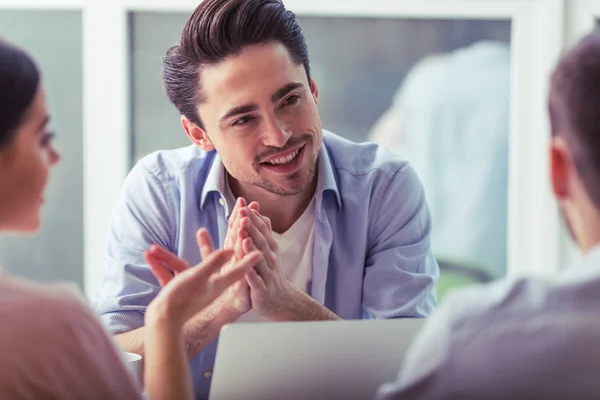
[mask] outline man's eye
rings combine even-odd
[[[300,100],[300,96],[296,95],[293,95],[289,97],[284,101],[284,105],[291,105],[295,104]]]
[[[236,120],[232,123],[232,126],[241,126],[249,122],[249,121],[253,118],[249,116],[245,116]]]

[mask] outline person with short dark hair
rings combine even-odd
[[[217,247],[234,249],[237,258],[257,248],[266,260],[255,265],[241,281],[187,325],[184,333],[198,399],[208,397],[218,333],[224,324],[239,321],[277,321],[425,317],[435,308],[435,284],[439,271],[430,246],[430,217],[422,185],[409,164],[373,143],[355,144],[323,129],[318,111],[319,89],[311,74],[306,42],[294,15],[279,0],[204,0],[185,24],[179,44],[168,50],[163,63],[163,78],[166,94],[181,114],[181,123],[193,146],[154,153],[139,161],[127,177],[111,219],[104,278],[95,298],[95,306],[106,326],[126,350],[141,352],[146,306],[161,290],[143,258],[143,250],[156,242],[193,265],[202,259],[193,242],[194,232],[201,227],[207,228]]]
[[[584,38],[561,58],[551,77],[549,107],[552,136],[550,147],[550,182],[571,234],[584,256],[582,262],[551,278],[522,278],[512,282],[501,282],[455,291],[426,323],[408,352],[396,383],[388,383],[379,388],[378,400],[409,399],[598,399],[600,392],[600,349],[598,342],[600,335],[600,165],[600,35],[595,33]]]

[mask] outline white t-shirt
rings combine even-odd
[[[121,400],[141,398],[135,383],[123,361],[122,356],[98,319],[86,305],[83,298],[75,288],[60,284],[40,284],[9,276],[0,272],[0,320],[2,324],[0,331],[0,399],[32,399],[81,400],[86,399]]]
[[[314,242],[315,216],[315,201],[313,199],[307,208],[297,221],[285,232],[281,234],[273,232],[273,236],[279,246],[279,259],[280,265],[284,272],[286,277],[295,285],[307,293],[312,279],[312,262]],[[259,315],[253,310],[240,317],[237,322],[251,322],[266,321],[267,319]]]

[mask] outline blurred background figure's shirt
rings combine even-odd
[[[441,266],[445,263],[485,272],[492,278],[504,276],[506,268],[509,105],[510,81],[510,49],[506,43],[483,41],[447,54],[431,56],[418,63],[409,73],[395,96],[391,106],[374,125],[370,139],[400,154],[412,164],[423,182],[432,217],[432,246]]]

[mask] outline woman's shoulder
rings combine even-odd
[[[116,351],[115,345],[103,328],[100,320],[88,305],[83,295],[76,285],[68,283],[43,283],[0,274],[0,320],[12,329],[0,330],[0,351],[16,346],[33,355],[43,351],[50,366],[53,362],[53,358],[85,358],[89,353],[102,352],[110,355]]]
[[[66,305],[73,305],[73,307],[85,307],[86,301],[83,295],[76,284],[68,282],[39,282],[9,275],[5,273],[0,273],[0,308],[17,304],[23,307],[29,304],[37,305],[43,308],[44,305],[53,306],[57,304]]]
[[[0,321],[11,329],[0,329],[0,351],[3,355],[3,361],[0,365],[0,393],[16,393],[15,398],[35,398],[52,393],[57,398],[90,398],[90,393],[103,393],[94,398],[118,399],[125,398],[136,398],[137,391],[115,344],[103,328],[99,319],[88,306],[84,296],[74,283],[48,283],[36,282],[0,273]]]
[[[48,333],[57,330],[64,330],[65,325],[76,323],[80,325],[97,325],[97,318],[89,307],[85,298],[82,293],[75,284],[66,282],[57,282],[49,283],[33,281],[0,273],[0,318],[7,323],[13,323],[13,333],[33,328],[44,331]]]

